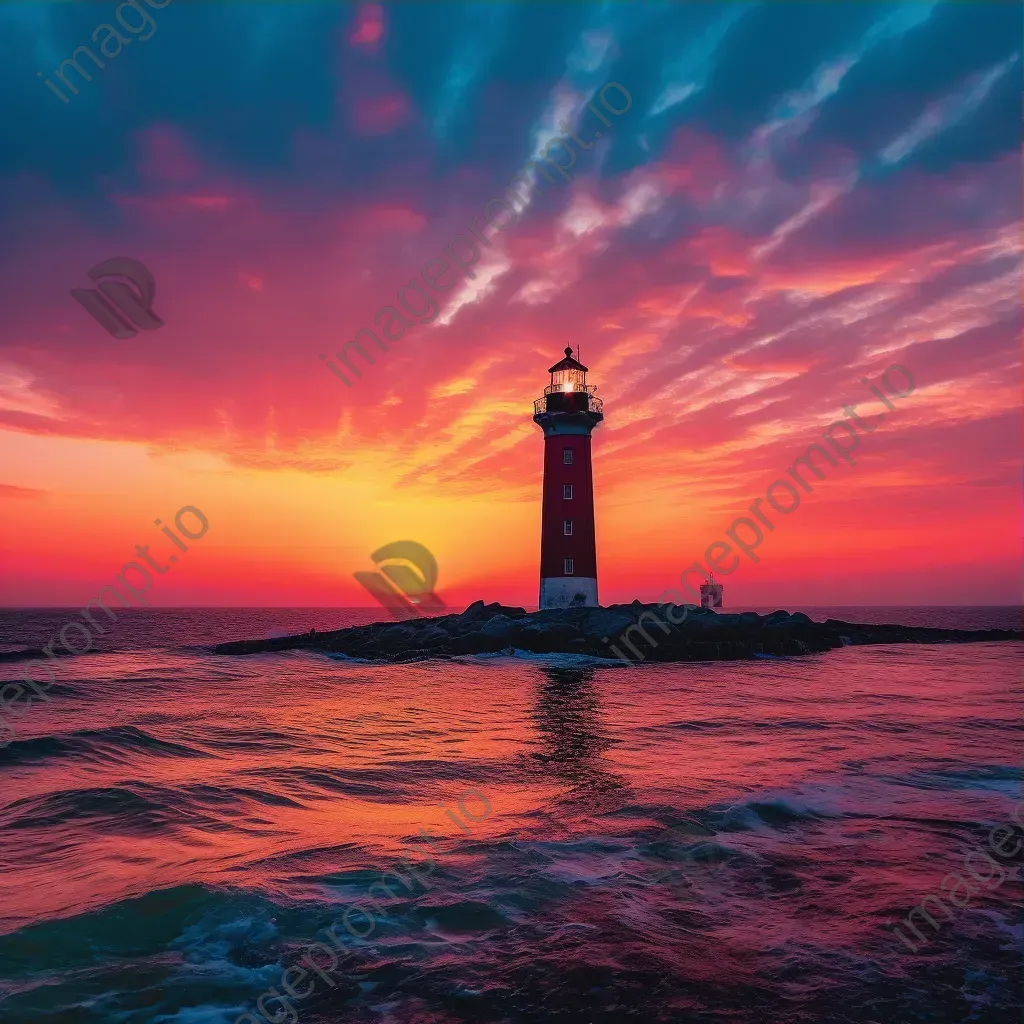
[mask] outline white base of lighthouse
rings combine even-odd
[[[580,607],[598,607],[597,579],[572,576],[541,578],[539,604],[540,610],[557,608]]]

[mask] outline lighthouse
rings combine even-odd
[[[594,502],[591,451],[591,432],[603,420],[602,401],[594,396],[597,387],[586,384],[587,367],[574,358],[571,347],[566,347],[564,358],[549,369],[550,381],[542,396],[534,402],[534,420],[542,429],[544,437],[544,458],[539,608],[543,609],[598,605]]]

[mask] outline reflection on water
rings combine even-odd
[[[622,778],[609,770],[601,756],[614,743],[604,725],[597,692],[593,683],[595,672],[593,667],[561,668],[541,664],[539,685],[533,719],[543,743],[543,751],[535,755],[543,764],[547,772],[569,784],[577,798],[593,798],[602,792],[620,790],[624,785]]]
[[[345,977],[296,1004],[303,1024],[344,1021],[452,1024],[457,1021],[768,1021],[1006,1021],[1020,1018],[1018,878],[950,921],[917,957],[894,941],[890,928],[999,823],[1007,822],[1019,788],[1020,701],[1014,691],[1022,645],[853,648],[792,661],[644,666],[634,671],[531,656],[378,667],[302,653],[216,659],[202,649],[129,650],[66,660],[59,696],[20,719],[17,739],[1,752],[0,1018],[23,1024],[230,1024],[279,978],[281,969],[428,832],[437,866],[427,891],[390,900],[370,943],[350,942]],[[464,831],[445,815],[470,788],[485,793],[493,812]]]

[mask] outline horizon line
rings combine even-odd
[[[210,609],[239,610],[250,609],[277,610],[378,610],[376,606],[362,605],[234,605],[213,604],[209,605],[127,606],[123,611],[191,610]],[[828,603],[824,604],[807,604],[802,607],[815,608],[1014,608],[1024,609],[1024,604],[979,603],[961,604],[845,604]],[[9,606],[0,604],[0,611],[51,611],[78,610],[78,605],[55,605]],[[737,609],[780,607],[764,604],[742,605],[733,606]],[[534,605],[510,605],[500,601],[488,602],[484,604],[498,603],[506,607],[534,608]],[[635,602],[614,602],[614,604],[631,604]],[[722,608],[722,613],[728,614],[730,609]],[[600,605],[596,607],[608,608],[613,605]],[[653,601],[639,603],[660,604]],[[441,617],[425,615],[419,617]]]

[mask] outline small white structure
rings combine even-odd
[[[701,607],[711,609],[723,607],[723,585],[715,582],[713,572],[711,572],[709,578],[700,587]]]

